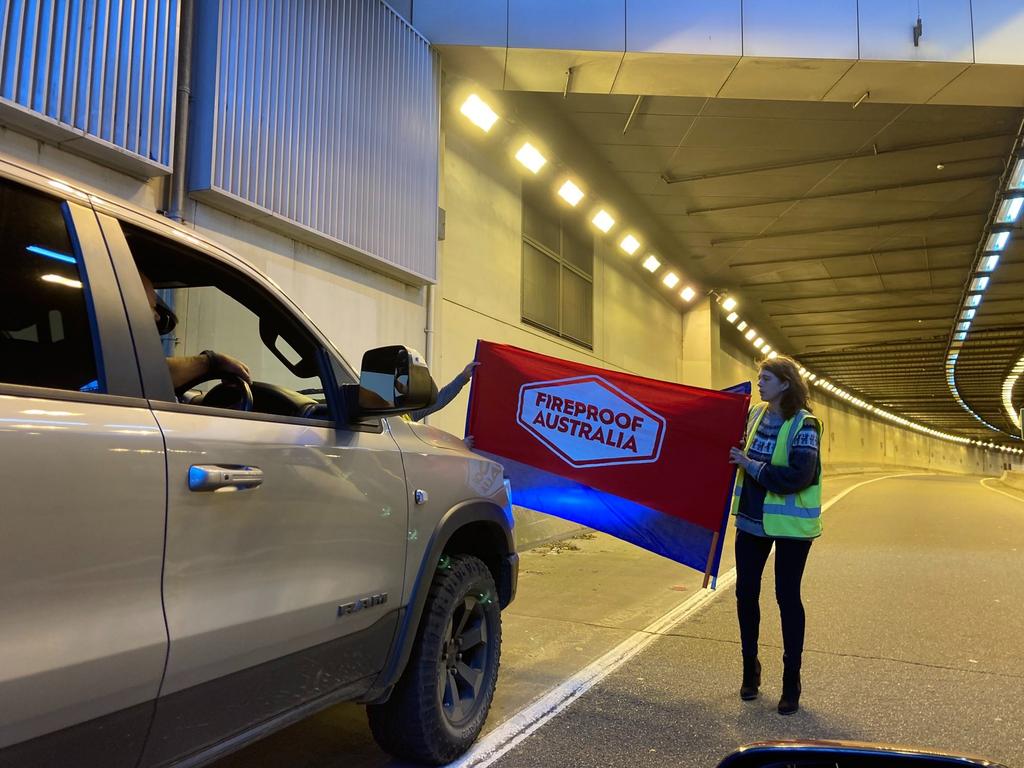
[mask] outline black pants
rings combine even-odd
[[[787,668],[800,669],[805,629],[805,614],[801,599],[801,582],[812,540],[778,539],[757,536],[738,530],[735,543],[735,552],[737,579],[736,589],[737,607],[743,656],[757,656],[760,618],[759,598],[763,571],[773,544],[776,548],[775,567],[776,596],[781,616],[785,664]]]

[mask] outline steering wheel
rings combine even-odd
[[[251,386],[242,378],[236,374],[226,373],[216,373],[190,382],[175,392],[180,398],[186,391],[204,382],[220,379],[221,383],[215,386],[203,395],[201,404],[212,407],[231,408],[245,412],[253,411],[254,399]]]

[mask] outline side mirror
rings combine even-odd
[[[740,748],[721,761],[718,768],[820,768],[825,765],[831,768],[1005,768],[999,764],[982,758],[867,743],[840,741],[782,741],[751,744]]]
[[[437,388],[421,355],[414,350],[399,345],[373,349],[363,354],[358,395],[358,407],[361,413],[368,415],[381,415],[398,414],[421,409],[433,404],[437,398]]]

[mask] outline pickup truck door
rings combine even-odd
[[[168,667],[144,763],[156,764],[194,752],[321,697],[357,695],[383,666],[396,624],[404,575],[408,506],[401,453],[383,424],[357,432],[338,423],[333,393],[345,368],[333,371],[326,351],[310,328],[255,272],[216,252],[169,238],[151,223],[100,218],[117,269],[137,345],[148,345],[143,376],[166,446],[169,489],[164,596],[170,640]],[[179,317],[171,352],[184,358],[209,348],[245,360],[252,370],[256,398],[252,412],[177,401],[171,389],[168,367],[135,260],[155,286],[162,287]],[[288,351],[305,361],[290,371],[260,338],[267,328],[286,329]],[[261,412],[260,408],[281,410],[283,396],[296,396],[300,388],[327,402],[292,414]]]

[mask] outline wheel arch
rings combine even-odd
[[[410,599],[402,612],[388,662],[372,688],[364,698],[364,703],[379,703],[385,701],[407,665],[415,641],[434,574],[444,555],[467,554],[479,558],[488,568],[494,578],[500,607],[504,609],[515,597],[518,574],[518,555],[516,554],[509,512],[492,502],[481,500],[469,500],[455,506],[448,511],[435,529],[420,565]]]

